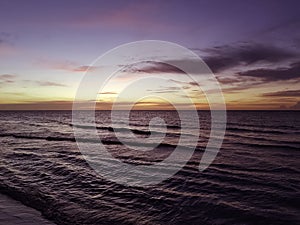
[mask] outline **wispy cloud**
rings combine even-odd
[[[300,97],[300,90],[289,90],[285,91],[281,91],[273,92],[265,93],[260,96],[265,97]]]
[[[145,62],[132,65],[131,66],[127,66],[124,70],[124,72],[137,73],[150,73],[148,74],[157,73],[169,73],[184,74],[184,72],[176,67],[173,66],[167,63],[161,62],[147,61],[149,62]]]
[[[153,93],[176,93],[182,88],[174,86],[169,86],[171,87],[162,87],[155,89],[149,89],[146,91]]]
[[[95,67],[87,66],[77,66],[79,67],[75,67],[71,69],[71,71],[78,72],[84,72],[88,70],[93,70],[94,68]]]
[[[65,84],[52,81],[38,80],[31,80],[28,79],[20,81],[26,84],[31,84],[35,86],[46,87],[68,87],[68,85],[65,85]]]
[[[10,74],[4,74],[0,75],[0,82],[3,83],[11,83],[15,82],[15,80],[17,76],[18,75]]]
[[[300,62],[296,62],[289,65],[289,67],[282,67],[274,69],[269,69],[265,68],[259,69],[250,70],[242,72],[239,72],[238,75],[242,76],[255,77],[265,81],[276,81],[285,80],[296,79],[300,78]]]
[[[226,70],[231,70],[239,66],[256,67],[263,65],[276,65],[276,66],[285,64],[291,61],[295,63],[300,58],[300,54],[293,51],[273,46],[254,43],[238,43],[235,45],[230,45],[218,46],[207,49],[192,49],[197,51],[198,50],[205,54],[204,60],[213,72],[218,74]],[[152,61],[137,64],[126,68],[126,72],[137,73],[151,73],[149,74],[159,73],[185,74],[185,72],[172,65],[183,65],[191,69],[189,70],[194,74],[203,74],[203,70],[196,66],[199,62],[192,59],[182,59],[167,60],[163,62],[150,62]],[[248,71],[244,72],[238,72],[237,75],[244,75]],[[281,77],[285,77],[284,73]],[[295,66],[295,64],[290,66]]]
[[[255,43],[238,43],[235,45],[231,45],[217,46],[212,48],[201,50],[205,53],[209,55],[204,58],[204,60],[212,70],[213,72],[218,73],[228,69],[243,65],[245,66],[253,65],[259,63],[276,63],[285,61],[299,56],[299,54],[289,50],[280,48],[275,46],[259,44]]]
[[[97,94],[106,95],[115,95],[119,93],[116,92],[101,92]]]
[[[124,72],[137,73],[159,74],[159,73],[163,74],[164,73],[180,75],[181,74],[186,75],[186,72],[179,68],[184,68],[188,70],[187,72],[192,74],[201,75],[207,73],[206,67],[203,67],[199,66],[199,60],[197,59],[183,58],[179,58],[177,59],[175,58],[173,59],[166,60],[162,62],[151,61],[147,61],[139,63],[129,66],[125,67]]]
[[[58,70],[62,70],[72,72],[84,72],[88,70],[92,70],[96,68],[94,67],[85,65],[81,65],[78,63],[66,60],[64,61],[53,60],[45,59],[38,59],[34,64],[45,68],[48,69]]]
[[[15,83],[17,76],[18,75],[10,74],[4,74],[0,75],[0,86],[1,88],[8,85],[9,84]]]
[[[68,86],[60,83],[59,83],[48,81],[35,81],[35,82],[37,85],[46,87],[46,86],[61,87],[66,87]]]

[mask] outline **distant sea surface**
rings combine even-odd
[[[225,138],[221,149],[214,162],[203,172],[199,172],[198,167],[210,133],[210,111],[198,111],[201,126],[200,137],[194,135],[193,129],[186,131],[191,139],[199,139],[197,148],[187,165],[172,177],[157,185],[145,187],[129,187],[109,181],[94,171],[84,159],[76,144],[73,134],[72,113],[68,111],[1,111],[0,116],[0,192],[38,210],[47,218],[60,225],[107,224],[236,224],[300,224],[300,111],[229,111]],[[114,156],[126,163],[137,165],[145,163],[154,163],[167,157],[176,145],[181,132],[180,121],[176,111],[131,111],[130,127],[125,127],[120,110],[120,122],[112,128],[109,111],[96,111],[97,131],[105,141],[105,145]],[[133,151],[116,141],[115,133],[125,136],[131,131],[138,137],[147,139],[149,135],[149,120],[154,117],[163,118],[168,126],[164,141],[165,145],[159,145],[154,152]],[[146,141],[155,142],[155,134],[162,132],[161,127],[156,125],[153,139]],[[88,139],[89,126],[79,127],[86,133]],[[187,146],[190,140],[186,140]]]

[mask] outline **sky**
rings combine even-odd
[[[100,55],[120,45],[140,40],[159,40],[173,42],[191,50],[204,60],[220,83],[226,103],[227,109],[264,109],[268,110],[279,109],[300,110],[300,1],[267,1],[262,0],[244,1],[182,1],[177,0],[169,1],[99,1],[70,0],[34,1],[0,0],[0,110],[71,109],[80,82],[87,70]],[[187,95],[199,109],[208,109],[207,100],[197,85],[183,76],[177,69],[162,63],[149,62],[135,66],[129,66],[118,73],[99,94],[96,100],[98,109],[109,109],[113,102],[121,106],[132,102],[136,93],[144,94],[145,98],[136,104],[137,109],[170,109],[171,105],[163,100],[168,99],[180,105],[184,109],[188,109]],[[166,80],[151,86],[144,83],[137,83],[123,98],[118,98],[119,93],[128,82],[148,75],[162,77]],[[183,88],[187,96],[181,94]]]

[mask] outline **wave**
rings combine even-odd
[[[29,185],[24,179],[16,177],[9,177],[10,173],[3,173],[10,178],[0,177],[0,186],[1,192],[10,196],[23,203],[40,211],[43,216],[61,225],[98,224],[141,224],[141,218],[147,224],[155,224],[159,215],[164,217],[160,222],[172,221],[172,224],[212,224],[212,222],[220,221],[224,224],[257,224],[257,219],[262,224],[293,224],[296,215],[286,216],[286,210],[281,210],[283,202],[288,202],[288,206],[297,207],[299,198],[295,197],[293,191],[287,192],[282,185],[276,186],[275,182],[262,183],[258,177],[246,175],[241,176],[232,171],[225,173],[218,170],[210,169],[201,175],[181,171],[167,183],[149,188],[144,187],[136,188],[125,187],[97,177],[88,170],[83,172],[84,167],[78,170],[72,169],[61,163],[56,163],[45,169],[51,178],[45,185],[40,185],[46,180],[38,181],[36,186],[32,181]],[[30,177],[41,176],[43,169],[30,173]],[[181,205],[180,211],[174,209],[174,204]],[[236,195],[241,196],[238,202],[232,197]],[[212,221],[206,221],[203,217],[208,217]],[[260,203],[262,197],[265,204]],[[267,211],[262,209],[268,207]],[[176,221],[171,220],[176,217]]]
[[[74,142],[79,141],[77,142],[94,143],[99,143],[99,139],[79,138],[72,137],[46,136],[36,136],[20,134],[12,134],[6,133],[8,134],[0,134],[0,137],[10,137],[24,139],[34,139],[38,140],[55,141],[61,141]],[[158,146],[155,148],[174,148],[178,147],[182,149],[188,149],[188,150],[193,149],[195,149],[187,146],[181,146],[179,145],[162,142],[163,143],[146,143],[125,141],[121,142],[117,139],[111,139],[107,138],[105,139],[101,139],[102,144],[107,145],[122,145],[127,144],[125,145],[132,146],[147,147]],[[202,148],[197,148],[194,150],[202,150]]]
[[[268,148],[284,149],[295,150],[300,150],[300,148],[296,146],[286,145],[279,145],[281,144],[276,145],[270,144],[254,143],[243,143],[241,142],[236,144],[243,145],[250,147]]]
[[[296,134],[300,133],[299,131],[285,131],[273,130],[269,130],[253,129],[237,127],[227,127],[226,130],[229,131],[236,131],[249,132],[262,133],[279,134],[283,134],[292,133]]]
[[[151,131],[147,131],[135,129],[123,128],[104,127],[102,127],[96,126],[96,129],[99,130],[106,130],[112,132],[126,132],[130,131],[135,134],[146,135],[151,135],[151,133],[158,133],[160,132]],[[95,129],[95,127],[90,125],[78,125],[68,124],[72,127],[80,128],[85,129]]]
[[[177,125],[166,125],[165,127],[169,129],[181,129],[181,126]],[[150,125],[140,124],[130,123],[130,125],[134,126],[147,127]],[[161,128],[165,126],[157,125],[152,125],[151,126],[155,127],[159,127]]]
[[[149,131],[137,129],[126,128],[122,128],[118,127],[119,128],[107,126],[99,126],[83,125],[79,125],[69,124],[69,126],[84,129],[91,129],[104,130],[112,132],[131,132],[135,134],[149,136],[152,134],[165,134],[165,133],[157,131]],[[167,132],[166,135],[171,137],[175,137],[180,136],[180,133],[173,133]],[[186,134],[183,135],[191,136],[192,135]]]
[[[76,208],[74,202],[67,202],[45,193],[37,187],[26,187],[22,188],[14,187],[1,183],[0,186],[2,193],[7,195],[21,202],[25,205],[33,208],[41,212],[44,217],[58,224],[65,225],[100,224],[128,224],[132,224],[125,219],[130,219],[135,215],[127,213],[128,218],[120,217],[112,214],[105,216],[106,215],[96,216],[100,214],[92,213],[88,210]],[[101,211],[111,207],[103,206],[99,210]],[[116,209],[118,208],[116,205]],[[121,210],[118,211],[121,212]]]
[[[264,121],[260,114],[252,121],[243,114],[235,114],[235,121],[242,121],[234,125],[230,124],[225,138],[223,147],[213,163],[204,172],[199,172],[199,163],[209,135],[200,137],[203,141],[187,164],[173,176],[157,185],[145,187],[131,187],[114,183],[106,179],[92,169],[76,145],[71,126],[71,113],[65,115],[60,122],[58,112],[35,112],[24,119],[23,112],[14,114],[15,121],[11,121],[9,114],[3,114],[0,129],[0,191],[40,211],[47,218],[61,225],[131,224],[148,225],[161,224],[264,224],[298,224],[300,220],[299,215],[299,170],[298,166],[299,152],[297,136],[298,128],[292,129],[289,125],[299,126],[298,114],[280,123],[279,118],[274,116],[277,122],[273,123],[273,119]],[[114,132],[124,132],[132,132],[138,135],[147,136],[151,134],[143,120],[149,115],[140,111],[129,128],[116,128],[109,124],[98,124],[99,135],[104,137],[103,142],[113,156],[125,163],[140,165],[156,163],[173,151],[177,142],[177,138],[167,138],[153,151],[146,152],[129,150],[115,137]],[[87,130],[80,130],[86,135],[76,141],[91,143],[100,141],[89,137]],[[128,139],[128,145],[149,145],[135,140]],[[98,122],[106,122],[108,117],[100,112]],[[102,158],[104,165],[113,165],[113,160]],[[175,135],[180,127],[176,126],[167,132]],[[45,126],[41,129],[27,123],[35,123]],[[161,167],[161,173],[171,169],[171,166]],[[172,123],[176,121],[171,114],[169,119]],[[210,119],[203,116],[204,123]],[[89,126],[80,129],[93,129]],[[262,129],[264,123],[268,129]],[[161,129],[153,129],[158,133]],[[26,123],[19,122],[22,118]],[[254,124],[248,126],[248,122]],[[272,125],[275,129],[269,129]]]
[[[241,138],[246,139],[255,140],[261,143],[263,141],[271,143],[269,142],[271,142],[279,146],[284,145],[291,145],[289,144],[295,145],[299,145],[300,147],[300,142],[296,141],[290,141],[276,140],[279,138],[273,137],[260,137],[248,136],[242,135],[238,133],[234,133],[228,134],[227,132],[226,137]]]
[[[251,123],[253,124],[247,123],[243,123],[243,126],[247,127],[262,128],[266,128],[288,130],[294,130],[299,128],[298,126],[294,125],[276,125],[276,126],[269,124],[261,124]],[[231,122],[227,121],[227,125],[230,126],[241,126],[241,123]]]
[[[165,126],[161,125],[155,124],[151,126],[156,127],[161,127],[159,128],[165,127],[171,129],[181,129],[181,126],[179,125],[167,125]],[[143,127],[149,127],[149,125],[147,124],[136,123],[130,122],[129,124],[130,126]],[[117,124],[120,124],[127,125],[127,123],[120,121],[118,121]]]

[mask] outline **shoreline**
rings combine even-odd
[[[45,225],[56,225],[56,224],[46,219],[42,216],[40,212],[30,207],[26,206],[20,202],[15,200],[8,196],[4,194],[0,193],[0,224],[13,225],[30,225],[34,224]]]

